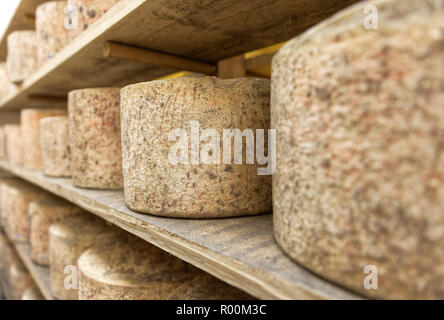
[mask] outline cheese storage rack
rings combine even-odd
[[[357,0],[332,1],[280,0],[271,2],[263,0],[222,0],[199,6],[195,2],[180,0],[121,0],[96,23],[74,40],[21,84],[18,90],[0,102],[0,118],[14,119],[22,107],[35,108],[53,106],[66,106],[66,96],[69,91],[80,88],[108,86],[119,86],[156,79],[184,70],[218,75],[224,79],[252,75],[267,76],[261,70],[269,68],[273,52],[283,43]],[[125,207],[122,191],[83,190],[73,187],[69,179],[50,178],[37,171],[31,171],[0,160],[0,168],[71,202],[226,282],[260,299],[359,299],[360,297],[315,275],[292,261],[277,245],[273,238],[272,214],[251,217],[208,220],[189,220],[164,218],[136,213]],[[27,244],[14,246],[45,297],[52,300],[48,284],[49,270],[31,262]],[[23,27],[23,21],[32,21],[30,14],[41,1],[22,0],[19,5],[0,43],[0,57],[5,56],[7,34]],[[182,7],[181,16],[161,14],[163,7],[173,8]],[[265,47],[270,49],[248,54],[244,54]]]

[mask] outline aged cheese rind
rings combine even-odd
[[[120,120],[120,88],[96,88],[71,91],[68,98],[69,114],[69,128],[70,136],[72,181],[75,186],[83,188],[106,189],[121,189],[123,185],[122,168],[122,160]]]
[[[11,94],[17,91],[17,86],[10,81],[7,70],[6,63],[0,63],[0,101],[2,101],[8,97]]]
[[[45,300],[45,299],[36,285],[32,285],[32,286],[27,289],[26,289],[21,298],[23,300]]]
[[[53,196],[36,201],[31,202],[28,210],[30,222],[30,236],[31,258],[34,262],[42,265],[49,266],[49,239],[48,230],[51,225],[62,220],[66,217],[86,212],[84,210],[64,200],[54,196]]]
[[[166,299],[171,292],[184,281],[194,278],[198,272],[197,269],[147,242],[131,235],[122,233],[115,241],[100,246],[93,246],[80,257],[78,262],[80,278],[79,285],[79,300],[159,300]]]
[[[277,149],[277,169],[273,176],[274,226],[277,241],[285,251],[299,263],[321,276],[367,296],[382,298],[411,299],[444,299],[444,276],[442,246],[444,239],[444,155],[442,151],[444,124],[444,50],[444,1],[408,0],[404,1],[368,1],[345,11],[284,46],[273,59],[272,94],[272,126],[278,130]],[[363,28],[363,10],[365,5],[376,5],[380,25],[375,31]],[[377,270],[379,289],[364,288],[364,280],[374,279],[375,266]]]
[[[175,290],[168,296],[168,300],[253,300],[254,298],[248,294],[236,288],[231,286],[220,280],[206,273],[202,273],[190,281],[186,282]]]
[[[54,224],[49,229],[50,265],[51,272],[50,279],[51,292],[57,299],[66,300],[78,300],[78,290],[65,288],[65,279],[70,275],[65,273],[65,268],[70,266],[76,267],[79,256],[86,250],[94,244],[111,239],[115,229],[107,226],[104,221],[92,215],[85,214],[68,217],[62,221]]]
[[[41,66],[47,61],[52,58],[69,43],[69,31],[65,27],[65,20],[66,18],[65,9],[67,5],[67,1],[49,1],[38,6],[36,12],[36,29],[38,52],[38,65]]]
[[[4,126],[5,143],[6,157],[7,161],[14,165],[21,166],[23,163],[23,145],[21,135],[21,129],[20,125],[16,124],[8,124]]]
[[[7,49],[8,53],[6,62],[9,79],[15,83],[19,83],[23,81],[33,73],[37,68],[37,39],[35,31],[15,31],[10,34],[7,39]]]
[[[101,18],[108,10],[120,0],[70,0],[70,4],[72,4],[76,10],[77,21],[76,28],[71,29],[71,38],[74,38],[87,29],[95,22]]]
[[[71,177],[71,152],[69,142],[69,121],[67,116],[60,116],[58,117],[49,117],[40,120],[40,138],[42,162],[42,171],[45,175],[55,177]]]
[[[25,109],[21,111],[21,135],[23,146],[23,164],[25,168],[32,169],[41,169],[42,165],[41,145],[40,138],[40,119],[48,117],[66,115],[66,110],[60,109]]]
[[[169,134],[176,129],[186,130],[190,142],[190,122],[195,120],[199,123],[201,131],[210,128],[215,129],[219,134],[222,146],[223,130],[236,128],[242,131],[246,129],[264,129],[266,134],[270,125],[269,105],[270,81],[263,79],[243,79],[225,80],[209,77],[190,77],[168,80],[155,81],[128,86],[122,89],[122,144],[125,202],[132,210],[163,216],[195,218],[226,217],[258,214],[271,211],[271,176],[258,175],[259,164],[245,164],[245,156],[242,164],[223,164],[223,147],[220,151],[220,161],[216,164],[174,164],[170,162],[169,151],[177,142],[169,141]],[[188,161],[191,162],[190,151]]]

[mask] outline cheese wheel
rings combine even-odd
[[[116,4],[120,0],[70,0],[69,3],[75,8],[75,12],[73,18],[77,17],[77,19],[74,23],[73,28],[70,33],[71,33],[71,39],[79,35],[79,34],[87,29],[94,23],[104,15],[112,6]]]
[[[71,159],[72,181],[75,186],[83,188],[108,189],[121,189],[123,184],[122,169],[120,118],[120,89],[116,88],[100,88],[70,91],[68,101],[69,108]]]
[[[168,296],[168,300],[253,300],[254,298],[248,294],[236,288],[231,286],[220,280],[206,273],[202,273],[189,281],[180,286]]]
[[[209,77],[191,77],[147,82],[128,86],[122,89],[122,143],[125,203],[133,210],[163,216],[191,218],[214,218],[257,214],[271,212],[271,175],[259,175],[259,169],[254,152],[250,152],[254,164],[246,164],[246,143],[242,143],[242,164],[233,164],[233,159],[224,160],[224,154],[232,155],[234,143],[226,143],[221,147],[225,130],[240,129],[239,134],[250,131],[253,140],[257,129],[263,129],[266,137],[269,126],[269,80],[261,79],[243,79],[225,80]],[[186,153],[179,163],[175,162],[174,156],[183,155],[182,151]],[[182,147],[181,151],[174,151],[180,143]],[[197,131],[200,137],[193,137]]]
[[[23,150],[20,125],[14,124],[8,124],[4,126],[5,144],[6,157],[7,161],[14,165],[19,166],[23,165]]]
[[[113,234],[118,231],[113,228],[108,227],[102,220],[94,216],[85,214],[86,215],[77,215],[65,218],[63,221],[53,224],[49,229],[50,265],[50,284],[52,293],[57,299],[66,300],[78,300],[78,281],[76,274],[77,261],[80,255],[91,246],[102,241],[106,241],[113,238]]]
[[[24,300],[45,300],[45,299],[40,291],[36,285],[32,285],[31,287],[27,288],[23,294],[21,299]]]
[[[65,10],[67,6],[67,1],[49,1],[38,6],[36,10],[36,30],[38,54],[38,65],[41,66],[48,60],[52,58],[69,43],[69,32],[65,27],[65,21],[66,17]]]
[[[103,245],[93,246],[80,257],[78,262],[79,272],[79,300],[159,300],[166,299],[171,292],[180,284],[195,277],[198,271],[190,265],[170,255],[164,251],[136,237],[123,233],[114,241]]]
[[[25,168],[40,170],[42,165],[42,160],[40,140],[40,119],[47,117],[55,116],[66,115],[66,111],[62,109],[25,109],[21,111],[21,130],[23,145],[23,150],[27,150],[23,154],[23,163]]]
[[[3,207],[7,204],[8,200],[9,199],[5,198],[2,201],[2,192],[3,188],[6,188],[6,185],[12,182],[16,181],[20,181],[19,179],[11,178],[0,178],[0,224],[5,230],[7,225],[6,214],[3,214]],[[3,201],[5,201],[5,204],[3,204]],[[5,213],[7,212],[6,210]]]
[[[4,127],[2,125],[0,128],[0,160],[5,160],[6,158],[6,143]]]
[[[7,38],[7,69],[10,80],[15,83],[20,83],[30,76],[37,68],[37,39],[35,31],[14,31]]]
[[[58,117],[51,117],[40,119],[40,139],[42,162],[42,171],[45,175],[55,177],[71,177],[70,161],[71,159],[71,152],[69,142],[69,121],[67,116],[60,116]]]
[[[34,284],[33,279],[26,268],[18,257],[9,267],[8,275],[9,283],[11,294],[12,300],[21,300],[21,298],[26,289]]]
[[[277,241],[295,261],[325,278],[369,297],[404,299],[444,299],[444,276],[442,246],[444,239],[444,158],[442,136],[444,129],[444,50],[444,1],[418,0],[394,1],[384,0],[363,2],[346,10],[286,44],[273,58],[272,97],[272,127],[279,130],[277,145],[277,168],[273,176],[274,228]],[[376,30],[365,29],[375,25],[376,8],[380,24]]]
[[[10,81],[7,70],[6,65],[6,63],[0,63],[0,102],[3,101],[10,95],[17,91],[17,86]]]
[[[1,193],[2,207],[2,214],[6,220],[6,229],[11,240],[22,243],[29,241],[30,223],[29,225],[28,207],[31,202],[50,196],[47,192],[24,181],[18,180],[13,181],[2,185]]]
[[[31,259],[35,262],[42,265],[49,266],[49,241],[48,230],[51,225],[62,220],[66,217],[86,212],[84,210],[64,200],[54,196],[52,196],[40,200],[31,202],[28,210],[30,222],[30,235]]]

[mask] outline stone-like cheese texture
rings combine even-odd
[[[49,1],[38,6],[36,12],[36,30],[38,50],[38,65],[41,66],[48,60],[52,58],[69,43],[69,32],[65,27],[65,21],[66,17],[65,10],[67,6],[67,1]]]
[[[16,181],[20,181],[20,179],[14,178],[0,178],[0,225],[3,226],[3,229],[6,229],[7,224],[6,213],[8,211],[3,211],[3,207],[6,206],[9,200],[6,198],[2,199],[2,190],[8,188],[8,185],[15,182]],[[3,201],[5,201],[4,203],[3,205]]]
[[[7,41],[7,49],[8,53],[7,58],[7,69],[10,81],[15,83],[19,83],[23,81],[33,73],[37,68],[37,39],[35,31],[15,31],[8,36]]]
[[[65,267],[77,266],[77,260],[83,252],[93,245],[113,238],[113,233],[118,232],[113,228],[107,226],[104,221],[94,216],[87,214],[68,217],[63,220],[52,225],[49,229],[50,267],[50,281],[51,291],[55,298],[63,300],[78,300],[78,290],[65,288],[65,280],[67,276],[65,272]],[[72,276],[75,276],[74,270],[68,269]],[[72,279],[68,283],[73,284],[78,279]]]
[[[1,193],[1,198],[2,216],[4,216],[6,228],[12,240],[21,243],[29,241],[30,226],[28,213],[29,205],[31,202],[52,196],[50,194],[43,190],[22,180],[15,180],[2,184]]]
[[[231,286],[220,280],[206,273],[203,273],[180,286],[169,295],[168,300],[251,300],[255,298],[236,288]]]
[[[54,196],[53,196],[36,201],[31,202],[28,210],[30,222],[30,235],[31,259],[36,263],[47,266],[49,265],[49,240],[48,231],[50,226],[55,223],[60,221],[69,216],[84,213],[84,210],[64,200]]]
[[[6,158],[8,162],[14,165],[21,166],[23,163],[23,145],[21,135],[21,129],[20,125],[16,124],[8,124],[4,126],[5,144]]]
[[[11,82],[7,72],[6,63],[0,63],[0,101],[4,100],[6,98],[17,90],[17,86]]]
[[[11,294],[13,300],[20,300],[23,294],[28,288],[34,284],[33,279],[26,268],[21,261],[19,257],[16,257],[13,263],[9,265],[8,276],[9,283]]]
[[[141,212],[172,217],[205,218],[252,215],[271,211],[271,176],[258,175],[259,164],[245,164],[245,142],[243,146],[244,159],[241,164],[224,164],[222,143],[224,129],[251,129],[255,133],[257,129],[265,129],[265,136],[270,126],[269,104],[270,80],[249,79],[222,80],[210,77],[169,79],[132,85],[122,89],[122,142],[125,201],[131,209]],[[184,130],[188,139],[185,143],[186,152],[191,150],[191,121],[199,123],[201,137],[204,129],[214,129],[217,135],[207,139],[218,145],[216,138],[220,139],[220,155],[204,149],[206,142],[200,142],[200,154],[213,156],[214,163],[206,164],[203,156],[197,163],[192,158],[193,153],[199,156],[199,152],[187,152],[189,164],[170,162],[169,152],[179,143],[177,136],[170,138],[174,130]]]
[[[42,161],[40,137],[40,119],[47,117],[66,115],[66,110],[60,109],[25,109],[21,111],[21,132],[23,144],[23,163],[25,168],[39,170],[42,166]]]
[[[122,233],[116,240],[105,245],[94,246],[83,254],[78,260],[79,274],[79,300],[165,300],[171,292],[182,283],[195,277],[198,272],[195,268],[183,261],[150,244],[145,241],[130,235]]]
[[[121,189],[123,185],[122,168],[122,160],[120,112],[120,88],[99,88],[97,89],[87,89],[71,91],[68,98],[69,114],[69,127],[71,154],[71,167],[73,184],[78,187],[101,189]]]
[[[22,295],[21,299],[24,300],[45,300],[45,299],[36,285],[33,285],[27,289],[26,290]]]
[[[40,119],[40,139],[42,162],[42,172],[46,175],[56,177],[71,177],[70,161],[71,159],[71,154],[69,142],[69,121],[67,116],[60,116],[58,117],[51,117]]]
[[[106,12],[120,0],[69,0],[69,3],[73,5],[76,10],[76,15],[72,16],[77,18],[77,22],[75,25],[78,27],[71,30],[71,37],[74,38],[87,29],[95,22],[101,18]]]
[[[323,277],[368,296],[382,298],[444,298],[444,256],[442,246],[444,242],[444,68],[444,1],[421,0],[365,2],[345,11],[286,44],[273,59],[272,94],[272,126],[278,130],[277,149],[277,168],[273,178],[274,224],[276,239],[285,251],[299,263]],[[366,30],[363,26],[363,8],[372,3],[378,8],[379,25],[377,30]],[[376,266],[378,273],[378,290],[367,290],[364,286],[364,279],[370,289],[376,271],[369,265]]]

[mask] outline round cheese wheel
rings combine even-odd
[[[220,280],[206,273],[202,273],[189,281],[180,286],[168,296],[168,300],[252,300],[254,298],[248,294],[236,288],[231,286]]]
[[[49,231],[50,265],[50,281],[51,291],[55,298],[63,300],[78,300],[78,292],[77,261],[80,255],[91,246],[102,241],[107,241],[113,238],[113,234],[116,232],[115,228],[111,228],[104,223],[104,221],[92,215],[86,214],[67,217],[67,218],[50,226]]]
[[[120,88],[100,88],[98,89],[87,89],[71,91],[68,98],[69,112],[69,122],[71,154],[71,167],[73,184],[78,187],[101,189],[121,189],[123,184],[122,169],[120,117]]]
[[[258,175],[261,165],[257,164],[254,142],[257,130],[264,129],[265,143],[269,126],[269,99],[270,81],[263,79],[246,79],[223,80],[211,77],[190,77],[147,82],[128,86],[122,89],[122,143],[125,203],[133,210],[163,216],[191,218],[213,218],[250,215],[271,212],[271,175]],[[251,144],[250,157],[246,156],[246,144],[241,142],[242,150],[235,148],[234,139],[223,139],[233,129],[238,129],[240,136],[244,131]],[[232,154],[234,149],[241,155],[239,164],[235,164]],[[237,141],[247,140],[241,137]]]
[[[2,186],[1,192],[2,208],[2,214],[6,221],[6,229],[11,240],[22,243],[29,241],[30,225],[28,211],[29,204],[33,201],[52,196],[50,194],[43,190],[22,180],[15,180]]]
[[[22,295],[22,300],[45,300],[44,296],[42,295],[40,291],[36,285],[34,285],[25,290],[25,291]]]
[[[23,163],[25,168],[32,169],[41,169],[42,165],[42,160],[40,138],[40,119],[47,117],[55,116],[66,115],[66,110],[60,109],[25,109],[21,111],[21,133],[23,148]]]
[[[71,39],[79,35],[79,34],[87,29],[94,23],[98,20],[115,4],[121,0],[70,0],[70,4],[74,7],[75,11],[72,18],[77,18],[77,20],[73,21],[73,27],[71,31]]]
[[[26,289],[34,284],[33,279],[26,268],[17,256],[17,260],[14,261],[14,263],[10,264],[8,274],[11,296],[13,300],[20,300],[22,296]]]
[[[52,224],[60,221],[69,216],[80,214],[85,214],[84,210],[64,200],[54,196],[52,196],[40,200],[31,202],[28,209],[30,222],[30,235],[31,257],[33,261],[42,265],[49,266],[49,237],[48,232],[49,228]]]
[[[115,241],[102,245],[94,246],[83,254],[78,260],[79,272],[79,300],[159,300],[166,299],[175,288],[183,282],[191,279],[198,273],[197,269],[160,249],[140,239],[128,234],[121,234]]]
[[[70,167],[71,163],[71,152],[69,142],[69,121],[67,116],[61,116],[57,117],[51,117],[40,119],[40,138],[42,161],[42,171],[45,175],[55,177],[71,177],[71,171]]]
[[[14,31],[7,38],[7,69],[10,80],[15,83],[20,83],[30,76],[37,68],[37,39],[35,31]]]
[[[14,165],[21,166],[23,163],[23,150],[20,125],[14,124],[8,124],[4,126],[5,144],[6,158],[9,163]]]
[[[363,2],[340,13],[286,44],[273,58],[272,95],[272,127],[279,130],[277,145],[277,168],[273,176],[274,226],[277,242],[294,260],[323,277],[369,297],[404,299],[444,299],[444,276],[442,246],[444,239],[444,154],[443,149],[444,115],[444,50],[444,1],[416,0],[396,1],[384,0]]]
[[[10,95],[17,91],[17,86],[11,82],[7,71],[6,63],[0,63],[0,101],[2,101],[8,97]]]
[[[67,1],[48,1],[38,6],[36,10],[36,30],[38,54],[38,65],[41,66],[48,60],[52,58],[69,43],[69,31],[65,27],[65,21],[66,17],[65,10],[67,6]]]

